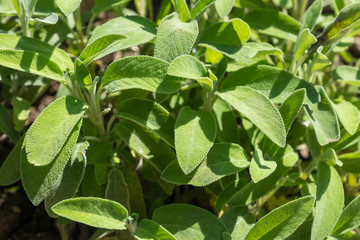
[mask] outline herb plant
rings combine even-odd
[[[90,11],[83,10],[81,0],[1,0],[0,67],[1,82],[0,129],[15,145],[0,168],[0,186],[8,186],[20,180],[29,200],[36,206],[43,202],[49,215],[58,219],[58,226],[63,239],[68,239],[67,225],[71,220],[99,228],[90,239],[226,240],[285,239],[360,239],[357,228],[360,224],[360,204],[359,191],[360,155],[359,100],[357,96],[360,83],[359,61],[350,49],[360,30],[360,5],[357,1],[239,0],[163,0],[159,3],[141,0],[96,0]],[[56,100],[46,107],[29,127],[26,123],[32,105],[44,94],[54,80],[60,83]],[[94,26],[101,13],[110,11],[117,16],[105,23]],[[109,56],[117,59],[108,63]]]

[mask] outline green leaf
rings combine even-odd
[[[171,146],[174,146],[174,134],[175,118],[172,117],[168,111],[159,104],[155,102],[144,99],[132,98],[122,102],[117,106],[117,110],[116,115],[123,118],[133,121],[147,128],[161,138],[167,143]]]
[[[293,1],[289,0],[273,0],[273,2],[276,6],[287,9],[293,8]]]
[[[136,228],[134,235],[137,239],[142,240],[150,240],[148,239],[157,240],[176,240],[176,238],[168,231],[163,227],[157,223],[151,220],[147,219],[143,219],[140,223]]]
[[[215,0],[199,0],[199,2],[198,0],[193,8],[192,7],[191,13],[191,17],[192,19],[196,19],[200,18],[205,11],[213,4]]]
[[[233,143],[215,143],[205,158],[196,169],[189,174],[188,175],[184,174],[177,161],[176,160],[169,164],[165,169],[162,174],[161,178],[166,181],[171,183],[178,184],[190,184],[196,186],[205,186],[210,184],[222,178],[223,177],[237,173],[241,171],[249,166],[249,159],[244,149],[238,145]]]
[[[335,168],[328,165],[324,163],[319,163],[318,168],[316,183],[317,187],[316,200],[315,214],[311,234],[311,240],[321,240],[327,237],[331,233],[334,228],[341,213],[344,205],[344,192],[342,182],[340,177]]]
[[[256,10],[249,13],[245,16],[244,21],[248,23],[252,29],[259,31],[260,33],[280,38],[289,40],[295,42],[297,37],[297,35],[300,29],[300,23],[291,17],[279,11],[275,10],[265,9],[260,10]]]
[[[334,69],[331,73],[331,77],[332,77],[334,81],[339,81],[356,86],[360,86],[360,70],[356,67],[345,65],[343,66],[339,66]]]
[[[63,174],[64,169],[67,163],[72,152],[76,145],[82,123],[82,119],[80,119],[73,129],[61,150],[56,156],[54,160],[49,164],[45,166],[35,166],[27,161],[27,155],[25,151],[28,136],[26,134],[24,141],[21,154],[21,177],[23,186],[28,197],[32,203],[36,206],[40,204],[50,193],[57,189],[61,181]]]
[[[336,115],[335,110],[331,101],[328,97],[323,87],[320,87],[319,91],[321,98],[321,102],[318,103],[305,105],[305,109],[308,116],[314,128],[318,142],[322,146],[332,142],[337,142],[340,138],[340,132],[338,120]]]
[[[208,73],[203,63],[199,61],[196,57],[189,55],[182,55],[178,57],[177,57],[171,62],[169,67],[167,71],[167,74],[171,76],[189,79],[192,79],[198,81],[203,87],[209,91],[211,91],[213,87],[213,81],[208,77]]]
[[[0,34],[0,57],[1,55],[0,65],[17,70],[23,71],[42,76],[59,81],[64,81],[63,73],[68,68],[73,69],[73,64],[66,52],[58,48],[51,46],[44,42],[31,38],[9,34]]]
[[[313,72],[318,71],[330,65],[331,63],[331,62],[326,55],[322,53],[323,48],[322,46],[317,49],[312,61],[310,61],[311,71],[309,72]]]
[[[243,51],[246,47],[247,49],[248,50],[244,51],[244,54],[247,54],[249,58],[260,58],[269,55],[280,56],[284,55],[283,51],[280,49],[275,47],[268,43],[264,42],[259,43],[251,42],[247,42],[249,43],[245,43],[243,48],[242,49]]]
[[[310,213],[313,207],[315,201],[314,196],[307,196],[292,201],[285,204],[277,208],[266,215],[258,221],[255,225],[249,232],[245,239],[245,240],[270,239],[285,239],[291,235],[305,220]]]
[[[94,6],[91,10],[94,16],[98,15],[102,12],[104,12],[108,10],[117,6],[124,5],[130,1],[131,0],[95,0],[95,8]]]
[[[163,206],[154,211],[153,216],[153,220],[160,224],[173,234],[177,240],[217,240],[222,239],[222,234],[227,231],[225,227],[218,218],[209,212],[201,208],[194,206],[186,204],[173,204],[169,205]]]
[[[226,101],[258,127],[261,131],[275,143],[280,147],[284,147],[286,142],[286,133],[284,123],[282,118],[278,110],[270,101],[266,96],[259,92],[249,87],[237,86],[237,87],[224,90],[218,94],[222,99]]]
[[[148,56],[131,56],[119,60],[110,64],[105,73],[102,83],[105,89],[111,92],[128,89],[136,88],[158,93],[168,94],[173,93],[180,89],[181,85],[179,79],[167,75],[168,63],[162,60]]]
[[[235,1],[236,0],[215,0],[215,8],[217,12],[220,17],[224,17],[228,15],[231,11],[234,5]]]
[[[84,50],[80,53],[79,59],[81,60],[87,65],[92,61],[102,55],[110,49],[111,49],[115,46],[119,45],[119,43],[120,43],[127,40],[127,37],[121,34],[111,34],[100,37],[86,46]]]
[[[6,108],[1,104],[0,105],[0,131],[8,136],[11,141],[15,143],[19,140],[20,137],[18,132],[15,131],[14,125],[12,120]]]
[[[284,148],[279,150],[274,157],[270,159],[277,162],[277,167],[275,171],[270,175],[268,177],[257,183],[251,182],[246,185],[233,195],[230,199],[228,203],[232,206],[239,206],[246,205],[257,200],[259,198],[266,194],[267,192],[275,187],[278,180],[287,172],[291,169],[298,159],[298,154],[294,152],[295,151],[288,145]]]
[[[260,149],[256,149],[252,158],[249,169],[252,181],[256,183],[264,179],[274,172],[277,166],[276,162],[274,161],[265,160],[262,152]]]
[[[189,54],[195,42],[199,32],[198,27],[197,21],[185,22],[181,21],[178,14],[175,12],[163,18],[158,28],[158,33],[156,37],[155,44],[154,57],[161,59],[165,61],[170,62],[178,56],[185,54]],[[171,39],[171,41],[168,40]]]
[[[167,144],[149,130],[133,122],[124,119],[120,123],[116,125],[115,130],[119,137],[132,149],[138,154],[149,161],[159,172],[162,172],[165,168],[172,160],[176,158],[175,154],[168,144]]]
[[[79,7],[82,0],[55,0],[56,5],[57,5],[64,14],[66,16],[70,15],[73,12]]]
[[[43,166],[52,162],[63,147],[69,136],[73,130],[75,125],[77,124],[84,114],[87,108],[80,100],[71,96],[65,96],[56,100],[47,107],[38,117],[31,126],[26,134],[25,148],[28,162],[37,166]]]
[[[334,234],[338,234],[340,235],[352,230],[360,225],[360,196],[358,196],[352,201],[348,204],[342,213],[337,223],[332,232]]]
[[[36,19],[30,18],[29,24],[32,28],[36,29],[40,29],[45,26],[48,25],[53,25],[57,23],[58,21],[58,15],[54,13],[52,13],[50,14],[44,18],[40,19],[41,18],[34,18]]]
[[[312,50],[314,51],[320,46],[327,46],[337,41],[351,30],[359,26],[360,22],[360,3],[354,3],[356,4],[351,4],[347,6],[341,10],[336,18],[324,28],[323,32],[317,37],[318,43],[312,46]]]
[[[320,96],[313,85],[287,72],[272,66],[258,65],[256,66],[251,66],[243,68],[237,71],[230,74],[223,82],[222,89],[226,89],[237,86],[246,86],[254,89],[260,92],[269,98],[272,102],[277,103],[283,103],[287,97],[288,97],[295,91],[299,89],[306,88],[306,97],[304,101],[306,104],[311,103],[315,103],[320,101]]]
[[[24,127],[25,123],[29,116],[30,112],[30,102],[27,101],[27,100],[20,97],[15,97],[13,101],[13,119],[15,127],[16,130],[19,131]]]
[[[108,182],[105,193],[105,197],[110,200],[115,201],[119,203],[123,206],[130,212],[131,208],[130,209],[129,196],[129,191],[128,186],[122,173],[120,170],[114,168],[109,172],[108,177]]]
[[[124,41],[120,41],[109,49],[107,49],[100,54],[96,56],[95,60],[103,57],[116,51],[121,50],[142,44],[146,43],[154,38],[156,34],[156,25],[149,20],[138,16],[127,16],[115,18],[102,25],[95,29],[91,37],[88,42],[88,45],[90,45],[99,39],[107,35],[112,35],[116,34],[119,35],[123,35],[127,37]]]
[[[213,25],[206,29],[201,36],[199,41],[199,45],[205,47],[212,49],[218,52],[222,53],[235,60],[244,58],[241,49],[245,42],[249,39],[250,33],[250,28],[247,23],[240,19],[236,18],[229,21],[217,23]]]
[[[302,31],[296,41],[295,47],[293,53],[294,51],[293,60],[294,62],[299,60],[307,49],[313,44],[316,43],[317,40],[315,36],[311,34],[310,30],[307,28],[303,30]]]
[[[59,186],[55,191],[50,193],[45,199],[44,204],[45,204],[45,208],[49,215],[53,217],[58,217],[51,209],[52,206],[61,201],[70,198],[74,197],[76,193],[85,174],[86,160],[85,152],[90,143],[86,142],[83,142],[77,144],[73,152],[71,157],[64,170],[64,173],[61,179]]]
[[[254,215],[249,212],[248,208],[243,206],[244,207],[232,207],[230,208],[222,214],[220,219],[224,224],[228,230],[230,232],[233,239],[244,239],[247,234],[249,231],[254,225],[256,219]]]
[[[186,22],[190,20],[191,18],[190,10],[189,9],[185,0],[174,0],[176,1],[179,14],[180,18],[182,22]]]
[[[68,199],[60,202],[51,208],[57,214],[68,219],[86,224],[94,227],[107,229],[122,230],[126,229],[126,224],[128,213],[126,209],[120,204],[116,202],[109,200],[99,198],[89,197],[82,197],[78,198]]]
[[[360,119],[359,112],[358,108],[348,101],[342,100],[341,102],[334,105],[337,115],[338,116],[340,121],[344,127],[351,135],[355,134],[356,131],[359,125]]]
[[[360,173],[360,152],[354,152],[352,153],[346,153],[339,156],[339,160],[343,162],[342,170],[352,173]],[[357,140],[356,142],[358,142]]]
[[[89,90],[91,88],[90,86],[92,82],[92,78],[90,73],[86,66],[81,60],[77,58],[75,61],[75,76],[77,81],[80,85],[80,86]]]
[[[323,0],[315,0],[311,5],[306,11],[302,19],[301,28],[301,30],[303,30],[307,28],[311,31],[313,30],[319,17],[321,14],[323,6]]]
[[[217,121],[217,138],[222,142],[226,142],[237,143],[239,142],[238,129],[236,119],[236,117],[233,110],[229,104],[223,100],[221,99],[217,99],[214,104],[213,107],[213,111]]]
[[[23,142],[24,137],[25,135],[24,134],[18,142],[17,142],[15,146],[10,153],[6,158],[0,169],[0,186],[7,186],[13,183],[14,183],[20,179],[20,161],[21,149]]]
[[[212,146],[215,140],[216,134],[216,121],[211,112],[201,110],[197,112],[192,110],[190,107],[186,106],[187,107],[182,108],[176,120],[175,127],[175,147],[178,161],[181,168],[184,173],[187,174],[194,170],[201,162],[206,156],[208,152]]]

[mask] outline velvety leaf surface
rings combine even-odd
[[[70,15],[73,12],[79,7],[82,0],[55,0],[56,5],[57,5],[64,14],[66,16]]]
[[[348,101],[342,100],[341,102],[334,105],[337,115],[338,116],[340,121],[344,127],[351,135],[355,134],[356,131],[359,125],[360,117],[358,108]]]
[[[161,176],[165,181],[177,184],[190,184],[196,186],[205,186],[210,184],[225,176],[234,174],[241,171],[249,166],[249,159],[246,154],[245,150],[236,144],[224,143],[215,143],[210,150],[206,157],[195,170],[188,174],[189,175],[184,174],[177,161],[174,161],[167,166]]]
[[[264,34],[284,39],[286,39],[296,42],[297,35],[300,29],[300,23],[291,17],[277,10],[263,9],[262,10],[258,10],[250,12],[245,16],[244,21],[248,23],[252,29],[254,29]]]
[[[176,120],[175,127],[175,148],[177,157],[180,167],[186,175],[187,174],[194,170],[206,156],[208,152],[212,146],[215,140],[216,134],[216,121],[211,112],[201,110],[197,112],[188,107],[189,106],[182,108]]]
[[[71,157],[64,170],[64,173],[61,179],[59,186],[55,191],[50,193],[45,199],[44,204],[45,202],[45,208],[48,214],[53,217],[58,217],[51,209],[52,206],[61,201],[70,198],[74,197],[83,178],[85,173],[86,163],[86,157],[85,153],[87,148],[90,144],[87,142],[83,142],[77,144],[73,152]]]
[[[341,66],[339,66],[334,69],[331,73],[331,78],[332,76],[333,80],[341,81],[347,84],[350,84],[356,86],[360,86],[360,70],[356,67],[345,65]]]
[[[240,19],[236,18],[229,21],[217,23],[213,25],[206,29],[201,36],[199,41],[199,45],[202,46],[207,47],[224,54],[231,58],[235,59],[243,59],[243,54],[241,53],[241,49],[245,42],[249,39],[250,33],[250,29],[246,22],[245,22]]]
[[[156,25],[148,19],[143,18],[139,16],[125,16],[121,17],[115,18],[109,21],[95,29],[88,43],[90,45],[97,40],[107,35],[119,34],[127,37],[127,39],[123,41],[120,41],[109,49],[107,49],[96,57],[95,59],[101,58],[113,52],[146,43],[155,37],[156,33]]]
[[[199,31],[197,21],[186,22],[182,22],[179,17],[178,13],[172,13],[162,19],[159,26],[158,31],[155,42],[155,49],[154,56],[165,61],[170,62],[178,56],[185,54],[189,54],[196,40]],[[168,40],[171,39],[171,41]]]
[[[249,232],[245,239],[246,240],[269,239],[276,239],[280,240],[285,239],[293,233],[305,220],[310,213],[313,207],[315,199],[314,196],[307,196],[292,201],[285,204],[280,207],[273,210],[258,221],[255,225]]]
[[[136,88],[158,93],[168,94],[173,93],[180,89],[181,85],[178,79],[167,75],[168,63],[162,60],[148,56],[131,56],[119,60],[110,64],[105,73],[102,83],[105,89],[111,92]]]
[[[2,165],[1,164],[0,173],[0,186],[6,186],[11,184],[14,183],[20,179],[20,162],[21,150],[23,142],[24,137],[25,135],[24,134],[22,138],[17,142],[15,146],[6,158]]]
[[[220,219],[224,224],[228,230],[231,234],[232,239],[244,239],[249,231],[254,225],[256,219],[254,215],[250,213],[247,207],[231,207],[226,211],[222,214]]]
[[[256,149],[252,158],[249,169],[252,181],[256,183],[267,177],[273,172],[274,172],[277,166],[276,162],[274,161],[265,160],[262,153],[261,149]]]
[[[105,192],[105,198],[119,203],[123,206],[130,212],[131,212],[131,210],[129,200],[129,191],[128,186],[122,173],[119,169],[114,168],[109,172],[108,177],[108,183]]]
[[[335,234],[342,234],[344,233],[352,230],[360,225],[360,196],[358,196],[346,206],[332,232]]]
[[[311,34],[310,30],[307,28],[303,30],[302,30],[296,42],[294,50],[293,61],[298,61],[302,56],[307,49],[313,44],[317,42],[317,40],[315,36]]]
[[[153,132],[161,138],[171,146],[174,146],[174,134],[175,118],[172,117],[168,111],[159,104],[155,102],[149,100],[143,99],[133,98],[124,101],[117,106],[117,110],[116,115],[123,118],[133,121],[147,128]]]
[[[43,166],[51,163],[63,147],[74,127],[85,112],[87,108],[80,100],[71,96],[65,96],[58,99],[53,102],[45,109],[41,113],[31,126],[26,134],[25,148],[28,162],[37,166]]]
[[[314,128],[316,135],[318,141],[321,146],[325,145],[329,143],[338,141],[340,138],[340,130],[338,121],[336,113],[332,103],[325,91],[324,88],[320,87],[319,91],[321,98],[321,102],[318,103],[305,105],[305,109],[308,116]]]
[[[52,208],[53,211],[60,216],[95,227],[107,229],[122,230],[126,229],[126,222],[128,215],[127,210],[120,204],[116,202],[109,200],[99,198],[87,197],[81,197],[79,198],[68,199],[58,203],[54,206]]]
[[[255,66],[246,67],[235,72],[230,74],[223,82],[222,89],[226,89],[237,86],[245,86],[250,87],[260,92],[269,98],[273,102],[278,103],[282,103],[287,98],[295,91],[299,89],[306,88],[306,94],[305,103],[315,103],[320,101],[320,96],[313,85],[287,72],[272,66],[259,65]]]
[[[315,0],[311,5],[306,11],[302,19],[301,30],[303,30],[307,28],[311,31],[313,30],[316,24],[318,19],[321,14],[323,6],[323,0]]]
[[[220,96],[220,97],[231,105],[238,111],[246,117],[253,123],[268,137],[276,144],[281,147],[285,146],[286,139],[286,135],[284,123],[282,118],[278,110],[270,101],[266,96],[257,91],[256,91],[249,87],[237,86],[238,87],[229,88],[217,94]]]
[[[151,240],[149,239],[156,240],[176,240],[176,238],[168,231],[163,227],[157,223],[151,220],[147,219],[143,219],[137,227],[134,233],[134,235],[137,239],[142,240]]]
[[[317,185],[316,200],[315,215],[312,227],[311,236],[311,240],[321,240],[327,237],[331,233],[335,226],[339,218],[343,208],[344,204],[344,191],[341,179],[335,168],[328,165],[324,163],[319,163],[318,168],[316,184]]]
[[[224,17],[230,13],[234,5],[235,1],[236,0],[215,0],[215,8],[217,12],[220,17]]]
[[[27,161],[27,155],[25,151],[27,140],[27,135],[25,136],[24,143],[22,148],[21,157],[21,177],[23,186],[27,195],[32,203],[36,206],[40,204],[46,197],[58,187],[61,182],[63,174],[64,169],[67,163],[72,152],[76,145],[82,123],[82,119],[80,119],[71,132],[65,143],[60,151],[52,162],[47,165],[43,166],[35,166]]]
[[[186,204],[173,204],[169,205],[163,206],[154,211],[152,219],[164,227],[175,236],[177,240],[217,240],[222,239],[222,234],[227,231],[225,227],[219,219],[208,211],[198,207]]]

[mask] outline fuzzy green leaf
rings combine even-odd
[[[189,9],[185,0],[174,0],[176,1],[179,14],[179,16],[182,22],[186,22],[190,20],[191,18],[190,10]]]
[[[25,135],[22,136],[22,137],[17,143],[5,160],[0,169],[0,186],[6,186],[11,184],[14,183],[20,179],[20,160],[22,144],[23,144],[23,140]]]
[[[243,59],[243,55],[241,51],[243,44],[249,39],[250,35],[250,28],[247,23],[240,19],[236,18],[229,21],[217,23],[213,25],[206,29],[201,36],[199,41],[199,45],[205,47],[212,49],[216,51],[224,54],[231,58],[236,60]]]
[[[192,7],[191,14],[191,18],[194,19],[199,19],[202,15],[214,2],[214,0],[199,0],[199,2],[198,0],[193,8]]]
[[[297,35],[300,29],[300,23],[291,17],[277,10],[263,9],[262,10],[258,10],[250,12],[245,16],[244,21],[248,23],[252,29],[254,29],[264,34],[284,39],[286,39],[296,42]]]
[[[275,209],[266,215],[258,221],[255,225],[249,232],[245,239],[246,240],[271,239],[275,239],[280,240],[285,239],[291,235],[305,220],[310,213],[312,209],[314,204],[315,198],[314,196],[307,196],[292,201],[285,204]]]
[[[95,8],[94,6],[91,10],[94,15],[98,15],[102,12],[104,12],[108,10],[117,6],[119,6],[125,4],[129,2],[129,0],[95,0]]]
[[[216,121],[211,112],[201,110],[197,112],[192,110],[189,106],[182,108],[176,120],[175,127],[175,147],[178,161],[181,168],[185,174],[187,174],[194,170],[201,162],[206,156],[208,152],[212,146],[215,140],[216,134]]]
[[[305,109],[308,116],[314,128],[318,142],[322,146],[332,142],[337,142],[340,138],[340,130],[338,121],[336,113],[332,103],[325,91],[324,88],[320,87],[319,91],[321,98],[321,102],[318,103],[305,105]]]
[[[262,152],[260,149],[256,149],[252,158],[249,169],[252,181],[256,183],[264,179],[274,172],[277,166],[276,162],[274,161],[265,160]]]
[[[342,211],[344,204],[344,191],[341,179],[335,168],[328,165],[324,163],[319,163],[318,168],[316,184],[317,185],[316,200],[315,215],[312,227],[311,236],[311,240],[321,240],[327,237],[331,233],[335,226]]]
[[[79,7],[82,0],[55,0],[56,5],[57,5],[64,14],[66,16],[70,15],[73,12]]]
[[[356,86],[360,86],[360,70],[356,67],[344,65],[345,66],[339,66],[334,69],[331,73],[333,80],[338,81],[345,82],[343,83],[350,84]]]
[[[29,116],[30,112],[30,102],[20,97],[15,97],[13,101],[13,119],[15,127],[16,130],[19,131],[24,127],[25,123]]]
[[[283,103],[287,97],[288,97],[295,91],[299,89],[306,88],[306,94],[305,103],[315,103],[320,101],[320,96],[313,85],[287,72],[282,70],[275,67],[262,65],[257,65],[243,68],[237,71],[230,74],[223,82],[222,89],[226,89],[237,86],[246,86],[254,89],[260,92],[269,98],[272,102],[277,103]]]
[[[148,240],[152,239],[153,240],[177,240],[172,234],[163,227],[157,223],[151,220],[147,219],[143,219],[140,223],[136,228],[134,235],[137,239],[142,240]]]
[[[245,150],[236,144],[224,143],[215,143],[205,158],[196,169],[189,174],[188,175],[184,174],[177,161],[174,161],[167,166],[162,174],[161,178],[165,181],[177,184],[190,184],[196,186],[205,186],[210,184],[220,179],[225,176],[231,175],[237,173],[241,171],[249,166],[249,159],[246,154]]]
[[[1,132],[7,135],[12,142],[16,143],[19,139],[20,138],[19,133],[15,130],[13,122],[6,108],[1,104],[0,105],[0,132]]]
[[[333,234],[338,234],[340,235],[352,230],[360,225],[360,195],[353,200],[353,201],[348,204],[342,213],[336,225],[333,230]]]
[[[84,114],[87,108],[81,101],[71,96],[65,96],[56,100],[47,107],[38,117],[31,126],[26,134],[25,148],[28,162],[37,166],[43,166],[52,162],[61,150],[73,130],[74,126],[79,122],[79,120]]]
[[[196,40],[199,31],[197,21],[186,22],[182,22],[179,17],[178,13],[172,13],[162,19],[159,26],[158,31],[155,42],[155,48],[154,57],[161,59],[165,61],[170,62],[177,57],[184,54],[189,54]],[[171,41],[168,40],[171,39]]]
[[[311,5],[306,11],[302,19],[301,30],[303,30],[307,28],[311,31],[313,30],[319,17],[321,14],[323,6],[323,0],[315,0]]]
[[[224,17],[228,15],[231,11],[234,5],[235,1],[236,0],[215,0],[215,8],[217,12],[220,17]]]
[[[220,219],[224,224],[227,228],[230,233],[231,233],[232,239],[244,239],[247,234],[249,231],[254,225],[256,219],[254,215],[249,212],[248,208],[243,206],[244,207],[232,207],[226,211],[222,214]]]
[[[341,102],[334,105],[337,115],[338,116],[340,121],[344,127],[351,135],[355,134],[355,133],[358,128],[360,120],[359,112],[358,108],[348,101],[342,100]]]
[[[71,157],[64,170],[64,173],[58,188],[53,192],[52,192],[46,197],[44,202],[45,208],[49,215],[53,217],[58,217],[51,209],[52,206],[61,201],[69,198],[73,198],[78,189],[83,178],[85,173],[86,161],[86,157],[85,153],[87,148],[90,144],[87,142],[83,142],[77,144],[73,152]]]
[[[120,170],[114,168],[109,172],[108,177],[108,182],[105,193],[105,197],[110,200],[115,201],[123,205],[130,213],[129,192],[128,186],[122,173]]]
[[[78,198],[68,199],[58,203],[51,208],[57,214],[63,217],[95,227],[107,229],[122,230],[126,229],[126,224],[128,213],[126,209],[120,204],[116,202],[109,200],[99,198],[89,197],[82,197]]]
[[[237,86],[238,87],[226,89],[218,94],[222,99],[226,101],[258,127],[261,131],[275,143],[281,147],[285,146],[286,139],[286,135],[285,126],[282,118],[278,110],[270,101],[266,96],[257,91],[256,91],[249,87]]]
[[[82,123],[82,119],[80,119],[71,132],[69,136],[64,145],[53,161],[49,164],[45,166],[35,166],[27,161],[27,155],[25,151],[28,136],[26,134],[24,141],[21,154],[21,177],[23,186],[31,202],[36,206],[40,204],[50,193],[57,189],[61,181],[63,174],[64,169],[67,163],[72,152],[76,145]]]
[[[154,211],[153,216],[153,220],[163,226],[175,236],[177,240],[217,240],[222,239],[222,234],[227,231],[225,227],[219,219],[215,216],[209,212],[201,208],[194,206],[186,204],[172,204],[170,205],[162,206]]]
[[[300,34],[296,42],[294,50],[293,61],[297,61],[301,58],[304,53],[312,44],[316,43],[317,40],[315,36],[311,34],[310,30],[307,28],[300,33]]]
[[[123,41],[119,41],[118,43],[102,52],[101,54],[97,55],[95,59],[101,58],[116,51],[124,49],[143,44],[151,40],[155,37],[156,33],[156,25],[148,19],[143,18],[139,16],[127,16],[115,18],[102,25],[95,29],[91,37],[88,42],[88,45],[90,45],[99,39],[107,35],[112,35],[116,34],[119,35],[123,35],[128,38]]]
[[[343,154],[339,156],[339,160],[343,162],[342,170],[352,173],[360,173],[360,151],[356,152]],[[358,142],[357,140],[356,143]]]
[[[110,64],[105,73],[102,83],[105,89],[111,92],[136,88],[158,93],[168,94],[173,93],[180,89],[181,85],[179,79],[167,75],[168,63],[162,60],[148,56],[133,56],[124,58]]]
[[[153,132],[171,146],[174,146],[174,134],[175,118],[172,117],[168,111],[159,104],[155,102],[149,100],[143,99],[134,98],[123,101],[117,107],[116,116],[124,118],[133,121],[147,128]]]

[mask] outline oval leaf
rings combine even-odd
[[[166,62],[156,58],[148,56],[133,56],[124,58],[110,64],[105,73],[102,83],[105,89],[111,92],[136,88],[158,93],[170,94],[175,92],[180,89],[181,85],[178,79],[167,75],[167,70],[170,65]]]
[[[335,168],[328,165],[324,163],[319,163],[318,168],[316,184],[317,185],[316,200],[315,214],[311,234],[311,240],[321,240],[327,237],[332,231],[335,226],[344,206],[344,192],[342,182],[340,177]]]
[[[278,110],[270,101],[267,97],[260,93],[248,87],[239,86],[237,87],[228,89],[217,94],[231,105],[238,111],[246,117],[252,122],[268,137],[276,144],[281,147],[285,146],[286,139],[286,135],[285,126],[282,118]]]
[[[85,112],[87,108],[81,101],[71,96],[65,96],[56,100],[47,107],[38,117],[31,126],[26,134],[25,150],[26,150],[28,162],[37,166],[43,166],[48,164],[53,161],[64,145],[73,129]]]
[[[230,233],[231,233],[232,239],[244,239],[247,234],[252,227],[253,227],[256,220],[255,216],[251,213],[249,212],[248,208],[243,206],[244,207],[232,207],[227,210],[222,214],[220,219],[224,224],[227,228]]]
[[[245,239],[246,240],[271,239],[285,239],[288,237],[303,223],[310,213],[313,207],[315,199],[314,196],[307,196],[292,201],[285,204],[275,209],[266,215],[258,221],[255,225],[249,232]]]
[[[337,115],[338,116],[340,121],[344,127],[351,135],[355,134],[355,133],[358,128],[360,119],[359,112],[358,108],[348,101],[342,100],[341,102],[334,105]]]
[[[192,239],[201,240],[217,240],[222,239],[222,234],[227,231],[225,227],[218,218],[209,212],[201,208],[194,206],[186,204],[172,204],[170,205],[162,206],[154,211],[153,216],[153,220],[163,226],[175,236],[177,240],[188,240]]]
[[[55,0],[56,5],[57,5],[64,14],[66,16],[70,15],[73,12],[79,7],[82,0]]]
[[[140,223],[136,228],[134,235],[137,239],[142,240],[150,240],[148,239],[157,240],[177,240],[172,234],[163,227],[157,223],[151,220],[147,219],[143,219]]]
[[[347,84],[350,84],[356,86],[360,86],[360,72],[359,68],[351,66],[343,65],[345,66],[339,66],[334,69],[331,73],[331,77],[332,77],[334,81],[341,81]]]
[[[185,107],[181,109],[181,110],[176,120],[175,127],[175,147],[178,160],[180,166],[184,173],[187,174],[194,170],[201,162],[206,156],[208,152],[212,146],[215,140],[216,134],[216,121],[212,114],[209,112],[201,110],[197,112],[190,109],[190,107]]]
[[[254,183],[256,183],[263,179],[267,177],[273,172],[275,171],[277,165],[275,161],[269,161],[264,159],[262,151],[260,149],[256,149],[252,158],[249,170],[250,172],[251,178]]]
[[[94,227],[107,229],[122,230],[126,229],[126,224],[128,213],[126,209],[120,204],[116,202],[109,200],[99,198],[89,197],[81,197],[79,198],[68,199],[58,203],[52,207],[53,211],[60,216],[67,218],[71,220],[83,223]]]
[[[344,210],[341,215],[333,231],[334,234],[338,234],[340,235],[352,230],[360,225],[360,196],[358,196],[350,203],[348,205]]]

